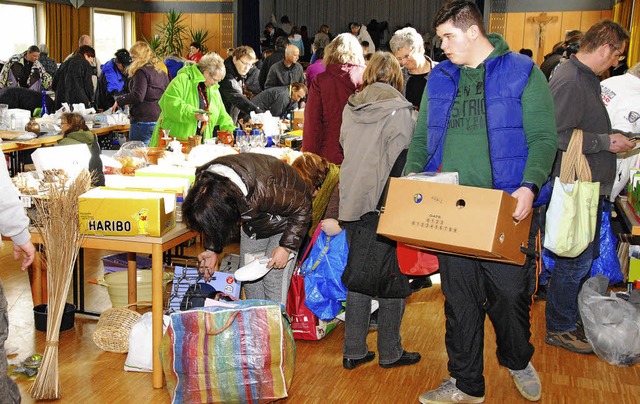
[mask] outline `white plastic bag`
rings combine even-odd
[[[133,326],[129,338],[129,351],[124,366],[124,371],[148,372],[152,372],[153,363],[152,336],[152,313],[147,311]],[[166,330],[170,320],[169,316],[163,315],[163,335]]]
[[[617,296],[613,292],[610,296],[606,294],[609,281],[605,276],[598,274],[585,282],[578,296],[578,302],[580,313],[584,326],[585,333],[598,357],[613,365],[622,366],[627,366],[640,362],[640,291],[634,289],[628,301]]]

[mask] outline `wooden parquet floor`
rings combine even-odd
[[[295,373],[288,398],[280,402],[298,403],[415,403],[422,392],[437,387],[446,375],[447,356],[444,346],[443,296],[438,284],[418,292],[408,299],[402,330],[403,343],[407,350],[420,351],[423,360],[415,366],[383,370],[375,361],[350,371],[341,367],[344,328],[342,324],[323,340],[314,342],[297,341],[297,357]],[[59,371],[62,394],[61,403],[170,403],[167,389],[153,389],[149,373],[124,372],[123,367],[126,355],[103,352],[93,343],[91,336],[98,318],[77,315],[74,328],[61,334]],[[535,302],[532,312],[532,340],[536,350],[533,362],[540,375],[543,386],[542,403],[640,403],[640,366],[618,367],[610,365],[593,355],[576,354],[544,344],[544,302]],[[10,361],[18,362],[35,352],[44,352],[45,333],[34,330],[32,304],[28,275],[21,271],[11,255],[11,245],[8,241],[0,251],[0,275],[9,305],[10,331],[8,343],[19,351]],[[486,403],[526,403],[515,388],[507,370],[499,366],[495,354],[495,336],[488,320],[485,329],[485,351]],[[87,284],[87,309],[101,311],[111,306],[105,286]],[[88,251],[86,255],[86,279],[101,276],[100,257],[110,252],[104,251]],[[25,404],[34,402],[27,392],[32,381],[17,377]],[[368,337],[369,349],[376,351],[376,332],[371,332]]]

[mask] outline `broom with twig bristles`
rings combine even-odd
[[[88,171],[83,170],[67,189],[63,184],[51,188],[47,197],[36,201],[36,210],[39,217],[33,221],[36,227],[41,234],[45,250],[48,275],[47,280],[47,286],[49,291],[46,339],[45,349],[41,366],[37,376],[29,391],[33,399],[56,399],[60,397],[60,390],[58,372],[58,355],[59,331],[75,264],[82,238],[79,231],[78,206],[79,196],[90,188],[91,176]]]

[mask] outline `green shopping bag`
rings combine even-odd
[[[591,170],[585,157],[582,153],[583,134],[581,130],[575,129],[570,142],[562,160],[560,176],[555,179],[553,191],[546,216],[544,247],[559,256],[572,258],[581,254],[594,239],[596,228],[599,193],[599,182],[592,182]]]

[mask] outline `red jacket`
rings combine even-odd
[[[342,121],[342,113],[350,95],[354,94],[362,83],[362,75],[365,69],[365,65],[357,65],[349,64],[331,64],[326,67],[326,71],[317,75],[314,79],[309,90],[305,111],[305,119],[302,146],[303,151],[312,152],[319,155],[336,164],[341,164],[344,158],[342,149],[339,142],[340,132]]]

